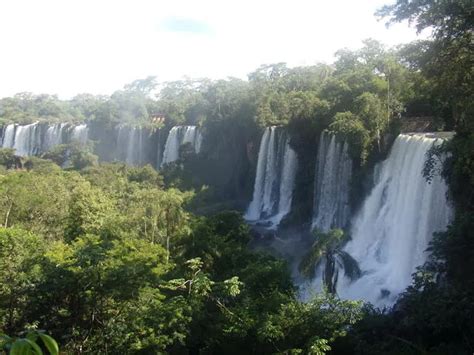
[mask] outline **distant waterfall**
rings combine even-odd
[[[53,124],[48,125],[36,123],[26,125],[10,124],[5,128],[1,148],[11,148],[15,149],[17,155],[24,156],[38,155],[47,151],[56,145],[68,143],[75,141],[83,145],[87,144],[88,136],[88,127],[84,124],[73,126],[67,123]]]
[[[122,161],[128,164],[138,166],[150,164],[158,168],[161,163],[163,147],[163,135],[160,129],[151,130],[144,127],[134,127],[126,125],[119,125],[109,130],[98,129],[94,131],[94,125],[90,126],[83,124],[76,125],[69,123],[50,124],[44,122],[25,125],[11,124],[4,127],[0,131],[0,147],[16,149],[16,154],[23,156],[40,155],[58,145],[74,143],[84,146],[92,139],[97,143],[94,147],[94,152],[102,161]],[[195,150],[199,151],[203,139],[194,126],[188,129],[184,129],[180,135],[182,143],[191,142]]]
[[[126,162],[127,164],[134,165],[143,165],[146,161],[146,156],[145,137],[144,129],[139,127],[133,127],[125,125],[121,125],[116,128],[117,132],[117,147],[116,152],[117,160]]]
[[[2,148],[13,148],[15,139],[15,135],[16,125],[12,124],[11,124],[4,128],[4,129],[2,141]]]
[[[86,124],[82,124],[73,127],[71,133],[71,141],[75,141],[81,144],[81,145],[85,145],[87,143],[88,139],[88,128]]]
[[[289,144],[289,138],[284,130],[277,127],[270,127],[265,129],[260,145],[258,157],[257,169],[254,187],[253,198],[246,213],[245,218],[251,221],[266,221],[270,222],[272,226],[277,226],[283,217],[290,211],[291,207],[297,161],[296,154]]]
[[[42,147],[42,151],[45,152],[49,150],[53,147],[57,145],[63,144],[65,141],[65,130],[69,124],[66,123],[57,124],[49,125],[46,131],[43,142]]]
[[[11,148],[15,149],[17,155],[21,156],[25,156],[37,154],[41,151],[41,131],[38,123],[34,123],[27,125],[18,125],[12,124],[7,126],[5,130],[4,138],[2,144],[2,148]]]
[[[170,131],[167,138],[163,154],[163,157],[161,162],[161,166],[175,161],[179,159],[179,154],[181,146],[187,143],[191,144],[195,152],[195,153],[199,153],[201,148],[202,142],[202,135],[199,130],[196,126],[174,126]]]
[[[452,212],[446,198],[447,186],[441,177],[435,176],[430,185],[421,174],[428,149],[435,144],[439,144],[441,140],[420,134],[412,135],[401,134],[395,141],[388,158],[381,164],[375,185],[359,212],[354,219],[351,231],[352,240],[346,245],[345,250],[357,260],[363,273],[363,277],[352,283],[345,277],[338,285],[337,292],[341,297],[353,299],[363,299],[380,306],[393,304],[398,296],[411,282],[411,275],[417,267],[425,262],[427,255],[426,249],[434,231],[444,231],[450,220]]]
[[[312,227],[325,232],[333,228],[341,228],[345,227],[349,219],[350,214],[349,197],[350,182],[352,170],[352,161],[348,154],[348,146],[347,142],[340,142],[334,134],[323,131],[320,137],[316,167]]]

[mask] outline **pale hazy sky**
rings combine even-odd
[[[22,91],[56,94],[66,99],[78,93],[109,94],[131,81],[151,75],[156,75],[159,81],[176,80],[184,76],[219,78],[234,76],[243,78],[261,64],[287,62],[289,66],[310,65],[319,62],[331,63],[336,50],[344,47],[359,48],[363,39],[371,37],[391,46],[417,39],[416,32],[405,23],[387,28],[373,16],[375,10],[393,0],[197,0],[5,0],[0,0],[0,97],[9,96]]]

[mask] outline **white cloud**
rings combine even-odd
[[[341,47],[358,48],[364,38],[372,37],[390,45],[407,42],[416,38],[414,30],[403,24],[386,29],[383,22],[377,22],[372,13],[386,1],[380,0],[355,1],[351,0],[295,0],[291,1],[243,0],[214,1],[210,0],[179,0],[175,1],[153,0],[120,1],[114,0],[42,0],[1,0],[0,5],[0,96],[8,96],[20,91],[56,93],[65,98],[81,92],[109,94],[128,82],[154,74],[161,81],[178,79],[184,76],[219,78],[229,76],[243,77],[261,64],[286,62],[290,65],[307,65],[322,61],[331,62],[335,51]],[[186,30],[162,26],[172,19],[181,19],[189,22]]]

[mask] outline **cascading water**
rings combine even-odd
[[[163,157],[161,162],[161,166],[175,161],[179,159],[179,150],[181,146],[187,143],[191,144],[196,154],[198,154],[200,151],[202,143],[202,136],[199,130],[196,126],[174,126],[170,131],[167,138],[163,154]]]
[[[105,138],[107,154],[104,153],[104,147],[95,151],[102,160],[114,160],[123,161],[128,164],[140,166],[147,163],[160,164],[162,155],[162,131],[151,131],[146,128],[122,125],[115,127],[116,139],[105,137],[103,131],[89,132],[89,128],[86,124],[74,125],[67,123],[50,124],[42,123],[34,123],[29,125],[10,124],[4,127],[1,131],[0,143],[2,148],[12,148],[16,150],[16,154],[23,156],[39,155],[60,144],[78,143],[83,146],[87,144],[90,136],[98,142]],[[182,140],[186,142],[191,142],[198,152],[202,139],[201,135],[197,133],[195,129],[183,130]]]
[[[347,224],[350,215],[349,194],[350,182],[352,170],[352,162],[348,154],[348,146],[347,142],[340,142],[334,134],[323,131],[320,137],[316,167],[312,227],[324,232],[326,232],[332,228],[344,228]]]
[[[12,124],[7,126],[2,144],[2,148],[11,148],[15,149],[16,154],[20,156],[25,156],[37,154],[41,151],[41,132],[38,123],[34,123],[27,125],[16,125]]]
[[[286,133],[278,127],[269,127],[265,129],[260,145],[254,189],[253,198],[244,217],[250,221],[268,221],[272,227],[276,227],[284,216],[290,211],[291,207],[297,162],[296,154],[289,144],[289,138]]]
[[[71,133],[71,141],[75,141],[81,144],[81,145],[85,145],[87,143],[88,137],[88,128],[86,124],[82,124],[73,127]]]
[[[83,145],[87,144],[88,136],[88,127],[84,124],[76,126],[71,126],[67,123],[54,124],[48,125],[36,123],[26,125],[10,124],[5,128],[2,143],[2,148],[11,148],[15,149],[17,155],[24,156],[38,155],[46,151],[59,144],[68,143],[74,141],[78,142]]]
[[[401,134],[395,141],[388,158],[381,164],[374,188],[353,220],[351,231],[352,240],[345,246],[345,250],[357,260],[363,273],[361,278],[351,283],[346,277],[338,283],[337,292],[342,298],[363,299],[379,306],[390,305],[394,303],[397,297],[411,282],[411,275],[427,258],[426,249],[435,231],[444,231],[450,220],[452,212],[446,197],[447,187],[441,176],[435,176],[432,182],[428,183],[422,175],[422,170],[428,150],[435,144],[439,144],[442,140],[420,134],[410,135]]]
[[[12,148],[14,144],[15,136],[16,125],[12,124],[10,124],[4,129],[2,143],[2,148]]]
[[[49,150],[53,147],[64,143],[64,132],[67,127],[67,123],[59,123],[61,124],[57,124],[49,125],[46,131],[43,142],[42,147],[42,151],[45,152]]]
[[[143,165],[145,162],[145,146],[143,128],[138,127],[134,127],[123,125],[117,126],[117,159],[131,165]]]

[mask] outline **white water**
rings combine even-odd
[[[15,134],[15,128],[16,128],[14,124],[11,124],[6,127],[4,132],[3,133],[2,148],[12,148],[14,144]]]
[[[63,134],[64,130],[67,125],[66,123],[61,123],[59,124],[55,124],[48,126],[45,135],[42,147],[42,151],[44,152],[49,150],[53,147],[57,145],[63,144]]]
[[[46,151],[59,144],[67,143],[69,141],[76,141],[84,145],[88,139],[88,129],[86,125],[70,126],[68,123],[54,124],[48,126],[39,124],[38,122],[26,125],[11,124],[6,127],[4,133],[2,143],[2,148],[11,148],[15,149],[17,155],[24,156],[38,155]]]
[[[163,157],[161,162],[161,166],[175,161],[179,159],[179,151],[181,146],[187,143],[191,144],[196,154],[198,154],[200,151],[202,143],[202,136],[199,130],[196,126],[174,126],[170,131],[167,138],[163,154]]]
[[[378,306],[390,305],[394,303],[397,297],[411,282],[411,276],[418,266],[424,263],[428,255],[426,249],[434,231],[444,231],[453,214],[446,198],[447,186],[440,176],[436,176],[429,185],[421,174],[428,149],[441,141],[421,134],[415,135],[399,135],[392,148],[389,157],[381,164],[375,185],[359,212],[353,220],[351,231],[352,240],[346,245],[345,250],[357,260],[363,273],[361,278],[351,283],[346,277],[338,283],[337,292],[343,298],[367,300]]]
[[[32,155],[38,153],[41,149],[41,133],[39,129],[38,123],[34,123],[27,125],[8,125],[5,131],[4,137],[2,145],[3,148],[11,148],[15,149],[16,154],[20,156],[25,156]]]
[[[117,127],[117,148],[116,152],[117,160],[126,162],[127,164],[136,166],[145,164],[146,151],[143,129],[139,127],[133,127],[125,125],[121,125]]]
[[[345,227],[349,219],[350,213],[349,196],[350,182],[352,171],[352,162],[348,154],[348,146],[347,142],[340,142],[334,134],[323,131],[320,137],[316,167],[312,227],[325,232],[333,228],[341,228]]]
[[[277,127],[267,127],[262,137],[259,150],[257,168],[252,201],[249,206],[245,215],[245,218],[250,221],[266,221],[270,223],[272,227],[276,227],[284,216],[288,214],[291,208],[295,176],[297,165],[297,159],[296,154],[289,144],[289,138],[283,130]]]
[[[86,145],[88,138],[88,128],[86,124],[83,124],[75,126],[72,129],[71,136],[71,140],[74,141],[78,142],[82,145]]]

